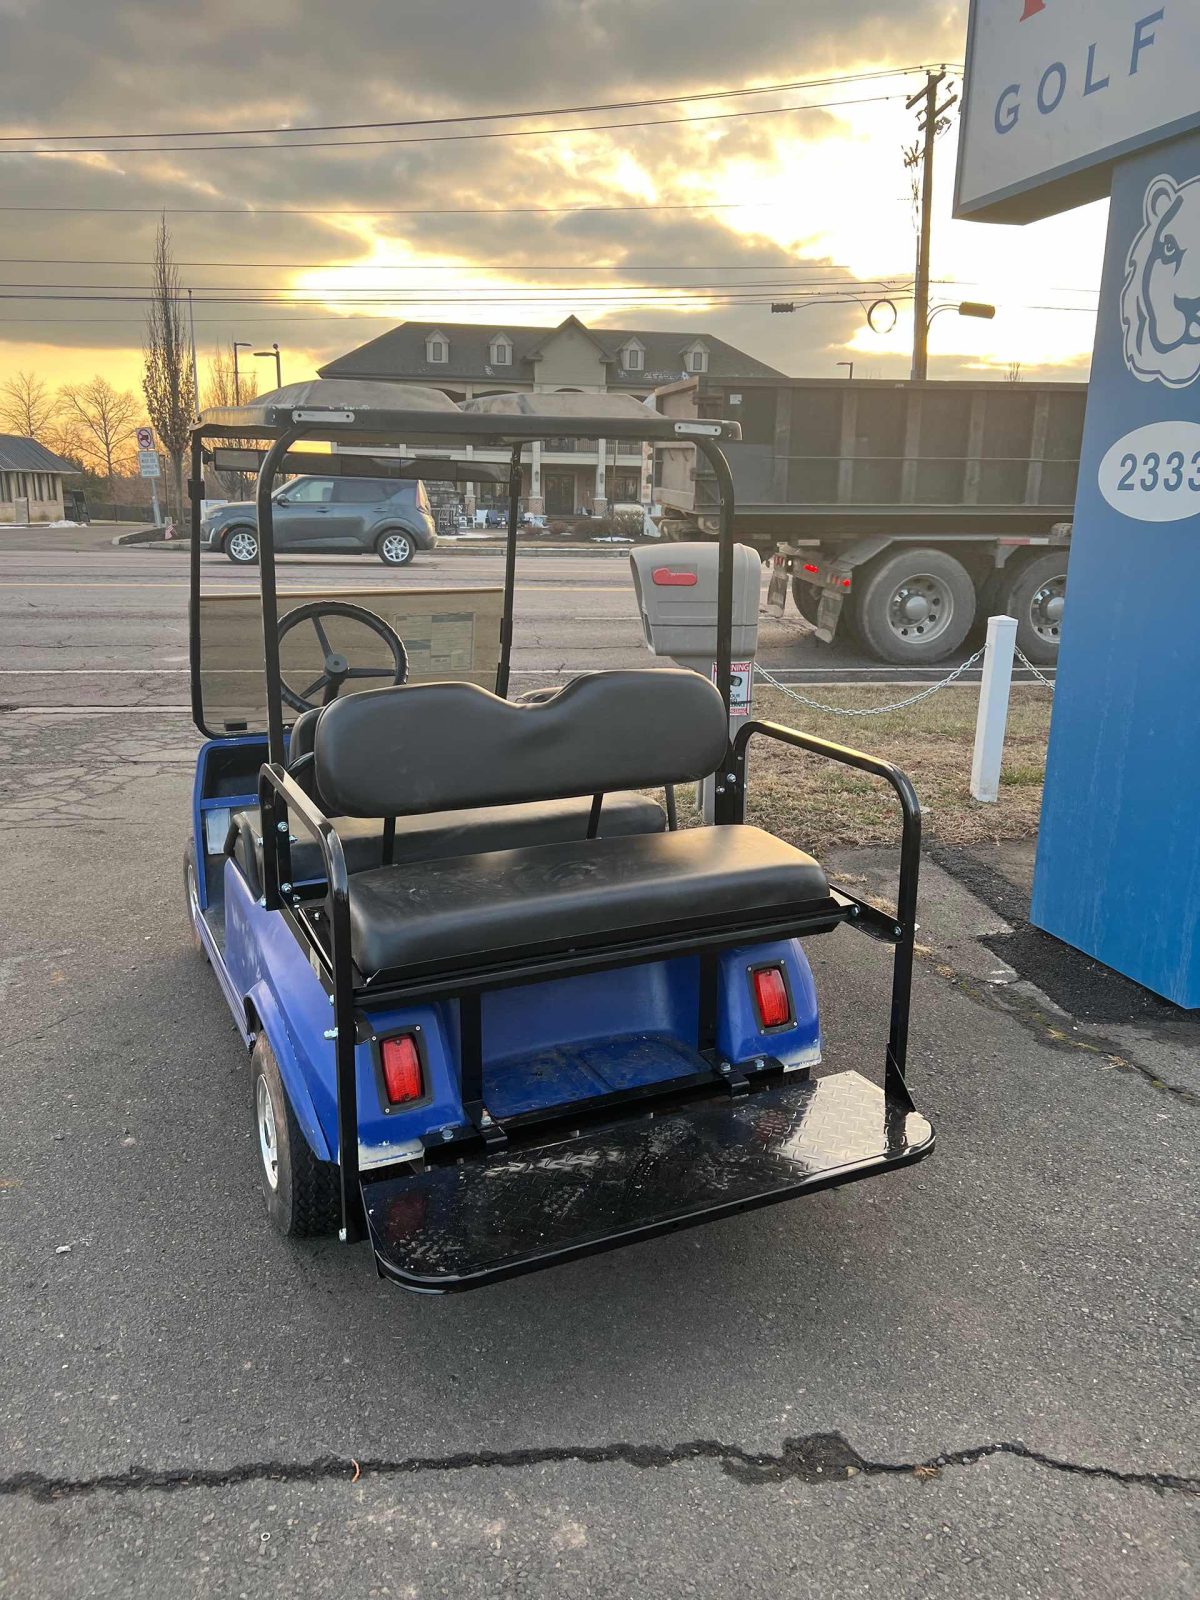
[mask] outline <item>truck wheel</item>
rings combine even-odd
[[[918,665],[939,662],[956,651],[967,637],[976,615],[976,594],[971,578],[960,562],[941,551],[929,548],[900,551],[870,569],[854,597],[852,609],[855,627],[864,645],[880,659],[893,663]]]
[[[815,625],[817,621],[821,597],[820,590],[794,575],[791,580],[791,592],[798,611],[805,620]]]
[[[253,1108],[260,1175],[268,1215],[277,1232],[290,1237],[320,1236],[337,1230],[340,1222],[340,1199],[337,1166],[318,1159],[311,1150],[295,1118],[271,1046],[260,1031],[252,1053]]]
[[[1028,659],[1038,665],[1053,664],[1057,661],[1066,594],[1068,552],[1064,550],[1043,555],[1023,566],[1014,578],[1006,600],[1006,612],[1017,620],[1016,644]]]

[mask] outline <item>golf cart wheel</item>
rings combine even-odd
[[[186,905],[189,928],[193,945],[207,960],[207,952],[199,934],[198,923],[202,913],[200,907],[198,887],[198,875],[194,845],[190,842],[185,849],[183,869]]]
[[[1025,565],[1015,577],[1006,600],[1006,612],[1017,620],[1016,645],[1028,659],[1038,665],[1053,665],[1057,662],[1066,597],[1068,552],[1063,550],[1041,556]]]
[[[393,566],[406,566],[413,561],[416,551],[415,542],[411,535],[401,530],[395,529],[383,532],[376,545],[378,556],[385,564]]]
[[[968,572],[956,558],[934,548],[903,550],[866,569],[852,603],[853,624],[864,645],[880,659],[900,665],[923,665],[942,661],[961,647],[973,624],[977,604],[974,586]]]
[[[241,565],[255,564],[258,560],[259,550],[257,533],[248,527],[238,527],[233,529],[226,535],[223,546],[224,552],[231,562]]]
[[[315,1157],[296,1120],[273,1053],[263,1033],[258,1034],[251,1057],[253,1111],[260,1178],[269,1219],[277,1231],[288,1238],[320,1236],[336,1231],[340,1221],[340,1200],[336,1167]]]

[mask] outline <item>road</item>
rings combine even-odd
[[[19,706],[187,705],[186,553],[166,548],[9,549],[0,541],[0,703]],[[565,671],[645,665],[647,659],[625,552],[562,553],[531,550],[520,553],[513,680],[527,687]],[[400,575],[372,561],[321,557],[283,557],[279,581],[292,589],[350,591],[394,583],[416,586],[500,584],[503,572],[501,552],[444,548],[421,557]],[[934,682],[953,665],[920,672],[884,668],[844,641],[824,648],[791,612],[787,624],[763,620],[759,659],[772,671],[793,682]],[[222,557],[204,555],[202,581],[206,593],[247,592],[257,586],[256,570],[239,570]]]
[[[939,1130],[938,1150],[922,1167],[455,1299],[419,1300],[375,1279],[363,1248],[288,1244],[267,1231],[257,1190],[246,1060],[214,980],[186,937],[179,870],[196,740],[185,714],[157,707],[106,716],[123,695],[94,670],[122,659],[138,674],[172,672],[182,651],[179,556],[150,552],[103,556],[97,569],[16,571],[17,554],[0,561],[0,670],[70,672],[36,709],[0,715],[1,1082],[0,1155],[0,1595],[41,1600],[205,1596],[699,1596],[1192,1598],[1200,1549],[1195,1398],[1197,1026],[1018,926],[1029,860],[1015,851],[927,862],[914,1005],[913,1091]],[[521,611],[534,628],[520,670],[641,657],[619,560],[558,558],[522,588]],[[881,947],[845,929],[813,944],[829,1063],[878,1074],[887,1012]],[[887,862],[856,853],[839,869],[869,883]],[[1053,969],[1057,1007],[1034,985]]]

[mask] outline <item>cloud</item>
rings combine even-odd
[[[153,152],[48,157],[0,155],[5,205],[86,207],[83,211],[0,211],[3,296],[20,295],[23,283],[103,286],[132,294],[149,279],[143,266],[85,264],[148,262],[159,207],[166,207],[183,278],[197,290],[197,343],[278,338],[297,366],[325,359],[382,330],[386,321],[334,320],[329,311],[210,304],[205,290],[296,284],[298,270],[242,262],[413,262],[429,270],[368,277],[324,273],[320,285],[385,282],[432,293],[457,280],[439,264],[457,262],[500,283],[671,282],[667,267],[692,280],[827,278],[838,260],[866,275],[912,272],[898,145],[909,123],[901,105],[588,133],[560,138],[417,143],[303,151]],[[0,59],[39,64],[6,78],[0,132],[252,127],[378,121],[681,94],[960,54],[966,5],[917,0],[904,7],[864,0],[548,0],[166,0],[0,0]],[[770,361],[802,371],[826,371],[862,323],[859,308],[827,308],[774,319],[765,306],[617,309],[582,294],[575,308],[590,319],[652,327],[704,326]],[[16,365],[21,348],[86,376],[96,362],[135,370],[142,309],[132,303],[0,301],[0,374]],[[535,213],[515,208],[662,201],[762,202],[750,210]],[[877,84],[736,102],[744,108],[876,94]],[[495,208],[490,215],[335,216],[330,212],[372,206],[393,209]],[[445,317],[523,320],[519,306],[479,307]],[[683,115],[671,109],[611,113],[612,121]],[[238,216],[187,215],[175,208],[236,207]],[[387,321],[413,314],[397,297]],[[736,109],[712,102],[694,112]]]

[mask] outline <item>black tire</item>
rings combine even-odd
[[[791,591],[797,610],[806,621],[816,626],[822,593],[816,586],[808,583],[794,574],[791,579]]]
[[[253,565],[258,563],[258,537],[255,529],[244,525],[240,525],[227,530],[222,541],[222,549],[228,559],[236,565]]]
[[[960,648],[974,623],[977,603],[974,585],[964,566],[953,557],[932,547],[900,551],[868,567],[857,579],[852,604],[853,624],[863,644],[878,658],[899,665],[921,665],[941,662]],[[911,604],[913,615],[905,614]]]
[[[273,1052],[264,1034],[258,1034],[251,1057],[251,1103],[255,1135],[254,1144],[268,1216],[274,1228],[286,1237],[313,1237],[333,1233],[340,1225],[340,1198],[337,1166],[317,1159],[295,1119]],[[270,1132],[265,1128],[264,1094],[270,1107]],[[273,1149],[275,1158],[272,1170],[267,1152]]]
[[[1057,662],[1067,584],[1068,550],[1062,549],[1038,557],[1024,564],[1012,579],[1005,603],[1005,612],[1017,620],[1016,645],[1028,659],[1038,665],[1053,665]]]
[[[376,543],[376,552],[385,565],[400,567],[410,565],[414,559],[417,547],[414,536],[405,529],[393,528],[381,533]]]
[[[199,909],[198,886],[199,880],[194,845],[190,841],[184,852],[183,868],[185,903],[189,931],[194,948],[202,954],[207,962],[207,952],[198,932],[196,921],[201,914]]]

